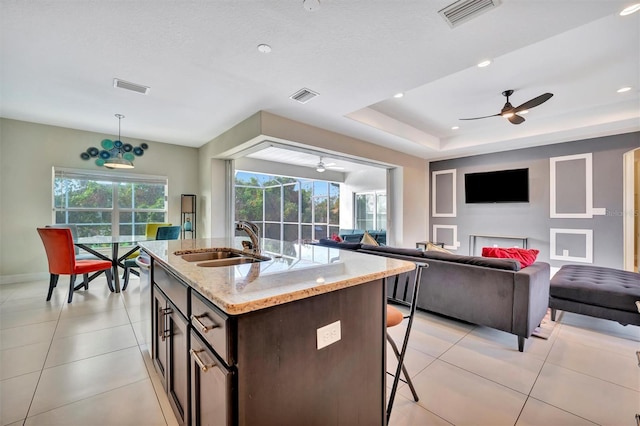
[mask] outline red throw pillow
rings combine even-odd
[[[539,250],[533,249],[509,248],[487,247],[483,247],[482,252],[482,257],[503,258],[509,258],[517,260],[520,262],[522,269],[534,263],[539,252]]]
[[[343,239],[338,235],[334,233],[334,234],[331,235],[331,239],[334,241],[339,242],[343,242]]]

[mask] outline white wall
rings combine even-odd
[[[388,243],[403,247],[414,247],[415,242],[426,239],[427,235],[428,210],[427,167],[426,160],[388,149],[356,139],[264,112],[258,112],[200,148],[200,185],[203,198],[210,198],[216,193],[224,193],[224,183],[212,180],[211,158],[231,158],[240,154],[244,150],[266,140],[271,140],[280,144],[311,147],[318,150],[366,159],[396,167],[397,177],[391,181],[393,186],[388,191],[396,194],[394,199],[399,202],[392,204],[389,214],[393,221],[394,239]],[[212,229],[213,226],[227,226],[216,221],[217,225],[210,225],[207,231],[212,235],[220,231]],[[408,200],[406,206],[401,200]],[[206,209],[212,209],[211,204]],[[222,208],[216,204],[216,209]]]
[[[52,223],[52,166],[91,170],[99,168],[90,160],[86,161],[80,158],[80,153],[92,146],[98,146],[103,138],[113,139],[114,135],[108,135],[6,119],[0,119],[0,277],[5,282],[48,271],[45,253],[35,228]],[[180,225],[180,193],[198,193],[198,149],[129,138],[124,135],[123,140],[134,145],[146,142],[150,145],[144,156],[136,158],[134,173],[167,176],[169,181],[169,221]],[[202,218],[198,219],[198,232],[200,236]],[[199,211],[202,204],[198,198]]]

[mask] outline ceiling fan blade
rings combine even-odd
[[[491,117],[500,116],[501,114],[499,113],[497,114],[487,116],[471,118],[462,118],[458,120],[474,120],[487,118]]]
[[[522,111],[527,110],[540,105],[550,99],[554,95],[551,93],[545,93],[528,101],[515,108],[513,111],[515,113]]]
[[[526,120],[522,117],[516,114],[513,115],[507,118],[511,123],[516,125],[520,124]]]

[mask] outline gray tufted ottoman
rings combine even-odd
[[[640,325],[640,314],[635,302],[640,301],[640,274],[632,272],[602,267],[583,265],[564,265],[554,276],[550,282],[550,291],[549,304],[552,320],[555,320],[556,309],[605,319],[614,320],[624,325],[631,324]]]

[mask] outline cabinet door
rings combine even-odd
[[[171,405],[178,421],[182,425],[188,424],[189,420],[189,375],[188,370],[189,366],[188,353],[189,349],[188,334],[188,322],[170,301],[168,305],[169,310],[167,316],[168,343],[167,350],[168,355],[167,364],[167,391]]]
[[[167,365],[167,353],[166,322],[165,318],[167,301],[163,294],[155,287],[153,290],[152,332],[152,357],[155,368],[162,380],[163,387],[166,391],[167,381],[166,371]]]
[[[191,424],[195,426],[224,425],[233,425],[233,376],[215,356],[199,336],[191,331],[191,348],[190,352],[191,358]]]

